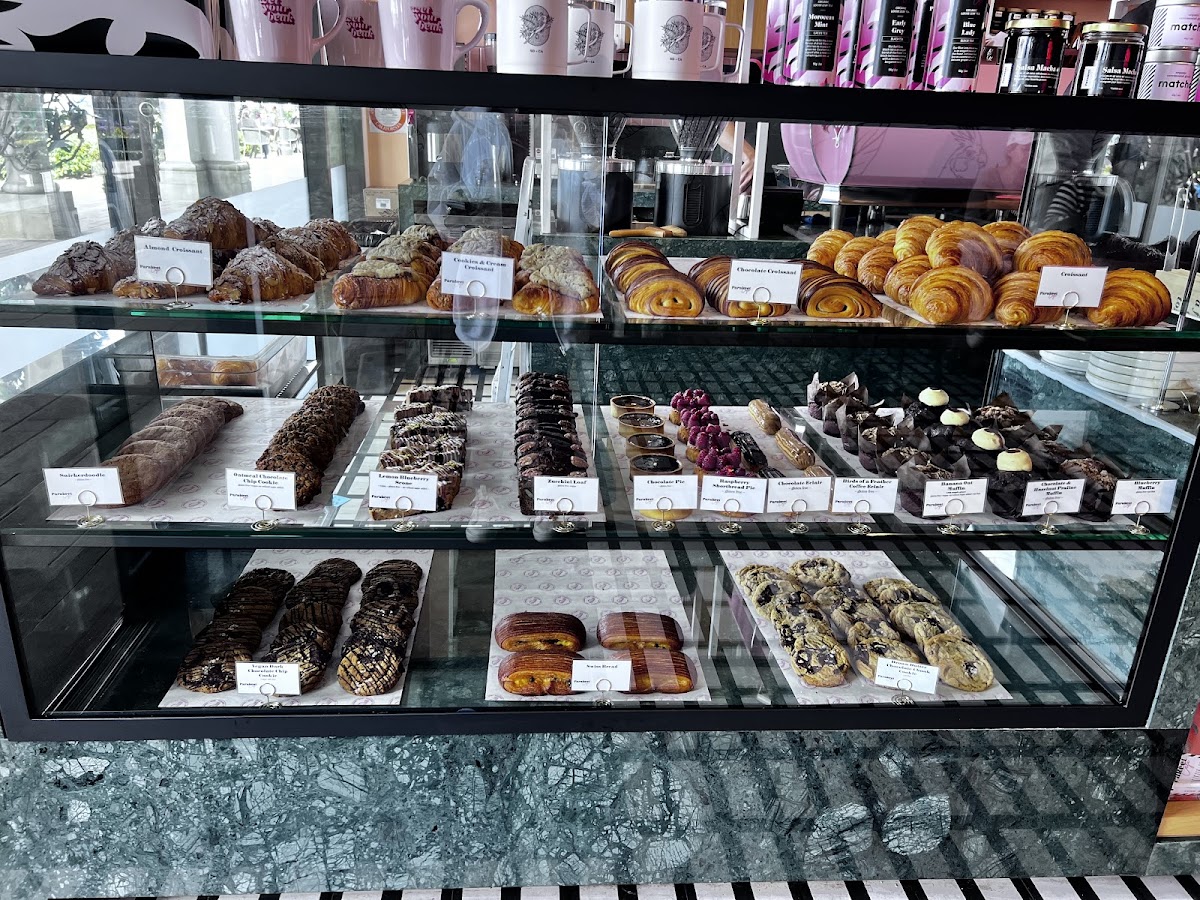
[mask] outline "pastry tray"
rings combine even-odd
[[[806,408],[796,407],[793,411],[794,420],[807,426],[802,436],[826,463],[836,471],[850,471],[857,477],[886,477],[870,472],[862,466],[856,454],[852,455],[844,450],[840,437],[825,435],[817,422],[808,417]],[[1038,525],[1035,520],[1024,521],[1005,518],[991,512],[991,501],[986,499],[984,513],[958,515],[951,518],[953,523],[963,528],[981,528],[989,530],[1012,529],[1027,530]],[[1091,530],[1107,526],[1125,526],[1126,531],[1131,522],[1126,516],[1114,516],[1105,522],[1088,521],[1069,515],[1055,514],[1052,521],[1056,528]],[[927,528],[951,521],[949,517],[928,518],[916,516],[901,507],[898,493],[894,514],[898,521],[910,527]]]
[[[361,579],[351,588],[342,615],[342,623],[329,664],[319,685],[305,694],[275,698],[284,707],[331,706],[396,706],[401,702],[434,552],[430,550],[343,550],[307,549],[259,550],[254,553],[243,572],[262,567],[285,569],[299,580],[317,563],[332,556],[349,559],[361,567],[364,577],[373,566],[388,559],[406,558],[422,566],[422,575],[418,590],[418,606],[413,614],[415,622],[403,655],[403,668],[395,686],[384,694],[362,697],[347,692],[338,684],[337,671],[344,643],[349,634],[349,623],[362,601]],[[158,706],[165,709],[182,708],[259,707],[267,703],[263,697],[230,691],[213,694],[189,691],[173,683]],[[263,640],[253,656],[257,661],[266,653],[278,629],[285,607],[281,607],[275,618],[263,631]]]
[[[558,551],[537,549],[530,551],[496,550],[495,555],[495,594],[485,696],[488,701],[593,703],[602,698],[616,705],[652,701],[657,706],[674,706],[711,700],[698,654],[696,638],[663,550],[596,550]],[[645,611],[672,616],[684,637],[683,653],[688,658],[693,679],[693,691],[677,694],[651,693],[583,692],[555,697],[532,697],[508,693],[499,685],[498,668],[508,654],[495,642],[495,630],[501,620],[511,613],[541,611],[572,614],[583,622],[587,641],[580,655],[587,659],[604,660],[613,655],[598,644],[595,631],[601,616],[608,612]]]
[[[228,507],[225,468],[253,470],[257,460],[285,419],[302,406],[301,400],[236,397],[235,401],[243,407],[244,414],[223,426],[212,443],[168,484],[142,503],[98,510],[108,523],[135,522],[198,523],[244,523],[248,525],[264,517],[256,508]],[[331,462],[325,470],[321,493],[309,504],[297,510],[277,510],[269,515],[283,525],[330,525],[338,500],[334,493],[341,476],[378,416],[381,400],[365,400],[365,410],[353,422],[348,434],[339,444]],[[80,507],[59,507],[48,517],[48,521],[73,521],[79,517]]]
[[[768,459],[770,465],[784,473],[786,477],[802,477],[801,473],[782,453],[773,437],[767,436],[754,421],[747,407],[735,406],[713,406],[723,427],[729,431],[745,431],[753,435]],[[830,512],[810,513],[794,516],[784,513],[766,513],[734,518],[723,515],[720,511],[696,509],[683,522],[724,523],[735,521],[747,523],[797,521],[812,523],[831,523],[874,522],[869,515],[836,515]],[[604,407],[604,420],[612,441],[613,453],[620,467],[620,479],[635,517],[645,521],[657,521],[657,517],[644,515],[634,508],[634,485],[629,476],[630,461],[626,454],[626,439],[620,435],[618,423],[611,413],[611,406]],[[669,421],[670,406],[657,406],[654,412],[664,420],[664,434],[674,440],[679,427]],[[675,439],[676,460],[681,462],[683,475],[695,474],[695,465],[686,459],[686,446]],[[819,456],[819,448],[813,446],[813,452]]]
[[[510,522],[528,522],[549,516],[527,516],[521,512],[518,494],[518,475],[513,456],[516,404],[477,403],[466,415],[467,429],[466,463],[460,490],[450,509],[438,512],[425,512],[415,519],[416,524],[484,524]],[[369,471],[376,468],[379,455],[386,449],[392,421],[392,411],[399,401],[388,401],[361,451],[366,457],[360,476],[347,492],[352,496],[363,496],[356,520],[389,527],[399,519],[374,521],[370,517],[368,503]],[[596,477],[594,446],[588,441],[585,416],[581,406],[575,405],[580,437],[589,454],[588,477]],[[604,522],[603,510],[571,517],[595,523]]]
[[[823,688],[808,685],[795,671],[772,622],[743,596],[734,579],[734,591],[730,601],[730,608],[747,643],[753,649],[759,642],[763,643],[800,705],[845,704],[881,704],[894,702],[898,692],[877,686],[861,676],[852,667],[842,686]],[[905,578],[884,552],[875,551],[809,551],[721,550],[720,555],[732,578],[744,565],[765,564],[786,569],[791,564],[803,558],[824,557],[839,561],[850,571],[854,586],[860,588],[867,581],[882,577]],[[935,700],[925,693],[913,697],[921,702],[972,702],[1009,700],[1013,697],[998,681],[985,691],[971,692],[954,689],[939,681]],[[959,621],[970,638],[968,623]],[[951,603],[944,604],[953,615]]]

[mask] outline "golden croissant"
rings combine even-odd
[[[814,240],[806,255],[806,259],[832,268],[837,255],[843,245],[853,239],[853,235],[848,232],[840,230],[831,230],[823,233]]]
[[[891,247],[886,245],[880,245],[870,250],[860,258],[857,270],[857,280],[873,294],[883,293],[885,280],[889,272],[897,263],[895,256]]]
[[[870,250],[883,245],[874,238],[866,237],[859,237],[846,242],[838,252],[834,262],[833,267],[837,273],[849,278],[856,278],[859,260]]]
[[[928,238],[937,230],[943,227],[945,223],[931,216],[920,215],[908,218],[898,227],[897,232],[893,245],[897,260],[903,260],[909,257],[919,255],[925,255]]]
[[[994,306],[994,300],[991,288],[983,277],[973,269],[961,266],[933,268],[915,282],[909,296],[909,304],[914,312],[931,323],[940,325],[982,321],[990,315]]]
[[[1064,311],[1063,307],[1035,306],[1041,277],[1038,273],[1020,272],[1012,272],[999,280],[994,289],[996,304],[994,314],[997,321],[1006,326],[1022,326],[1034,324],[1046,324],[1059,320],[1062,316]]]
[[[1063,231],[1051,230],[1032,235],[1021,242],[1014,254],[1014,266],[1017,271],[1038,272],[1046,266],[1066,266],[1070,267],[1089,266],[1093,263],[1091,253],[1084,241],[1075,235]]]
[[[913,286],[920,277],[932,269],[928,256],[922,255],[912,256],[898,262],[888,273],[884,283],[884,293],[896,303],[906,306],[910,305],[910,294]]]
[[[1164,319],[1171,311],[1171,296],[1166,286],[1152,274],[1139,270],[1126,268],[1108,271],[1099,306],[1088,310],[1087,316],[1091,322],[1101,327],[1142,327],[1156,324]]]
[[[965,222],[953,222],[932,233],[926,244],[926,254],[934,268],[961,266],[972,269],[990,282],[1001,274],[1003,257],[1000,247],[995,238],[977,224]]]

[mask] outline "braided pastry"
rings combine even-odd
[[[926,252],[934,268],[960,266],[973,269],[989,282],[1001,274],[1003,259],[1001,249],[995,238],[978,225],[966,222],[952,222],[934,232],[927,241]]]
[[[828,267],[832,267],[838,253],[845,244],[853,239],[853,235],[848,232],[840,230],[831,230],[825,232],[816,238],[811,245],[806,255],[806,259]]]
[[[895,302],[905,306],[909,306],[909,296],[913,286],[918,279],[932,268],[929,258],[923,254],[904,258],[890,269],[884,281],[884,293]]]
[[[908,218],[898,227],[896,237],[893,243],[894,250],[897,260],[901,261],[911,256],[922,255],[926,253],[926,243],[933,232],[941,228],[945,223],[931,216],[920,215]]]
[[[821,318],[870,318],[881,316],[881,305],[869,291],[854,279],[835,274],[809,278],[806,284],[803,279],[796,304],[804,315]]]
[[[1091,252],[1082,239],[1067,232],[1052,230],[1039,233],[1026,238],[1017,248],[1014,254],[1014,263],[1016,271],[1039,272],[1046,266],[1090,266],[1092,262]]]
[[[1040,278],[1040,274],[1027,272],[1012,272],[999,280],[994,289],[996,304],[994,314],[997,321],[1006,326],[1021,326],[1035,324],[1046,324],[1056,321],[1062,317],[1064,310],[1060,307],[1037,307],[1036,302]]]
[[[959,266],[932,269],[916,281],[909,295],[909,304],[916,313],[931,323],[937,325],[982,321],[992,312],[994,301],[991,288],[981,275],[973,269]]]
[[[1032,234],[1029,229],[1017,222],[1008,221],[986,223],[982,228],[995,238],[1001,249],[1003,263],[1001,268],[1004,275],[1014,270],[1013,256],[1017,247]]]
[[[874,238],[866,237],[860,237],[852,239],[842,246],[837,255],[833,264],[834,270],[839,274],[852,279],[856,278],[859,263],[862,257],[870,250],[883,245]]]
[[[1139,270],[1126,268],[1113,270],[1107,273],[1099,307],[1088,309],[1087,316],[1091,322],[1101,327],[1134,327],[1154,325],[1163,320],[1171,311],[1171,299],[1169,291],[1161,281],[1149,273]]]
[[[691,279],[667,266],[666,270],[645,271],[630,283],[625,293],[626,304],[632,312],[661,317],[697,317],[703,312],[704,301],[700,290]]]
[[[897,263],[892,247],[882,244],[866,252],[860,260],[857,269],[857,280],[871,292],[877,294],[883,292],[885,280],[889,272]]]

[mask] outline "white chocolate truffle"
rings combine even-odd
[[[933,408],[947,406],[949,399],[948,393],[943,390],[928,387],[921,391],[918,397],[919,402],[928,407]]]
[[[1010,449],[1000,453],[997,458],[997,467],[998,471],[1021,472],[1032,472],[1032,462],[1028,453],[1021,449]]]
[[[940,418],[941,424],[951,426],[964,426],[971,420],[970,411],[965,409],[947,409],[942,412]]]
[[[981,449],[989,451],[998,451],[1003,449],[1004,443],[1002,436],[996,431],[988,429],[979,429],[972,433],[971,438],[973,444]]]

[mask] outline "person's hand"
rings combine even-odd
[[[753,181],[755,164],[755,151],[748,142],[743,142],[743,149],[740,176],[739,192],[743,194],[748,194],[751,190]]]

